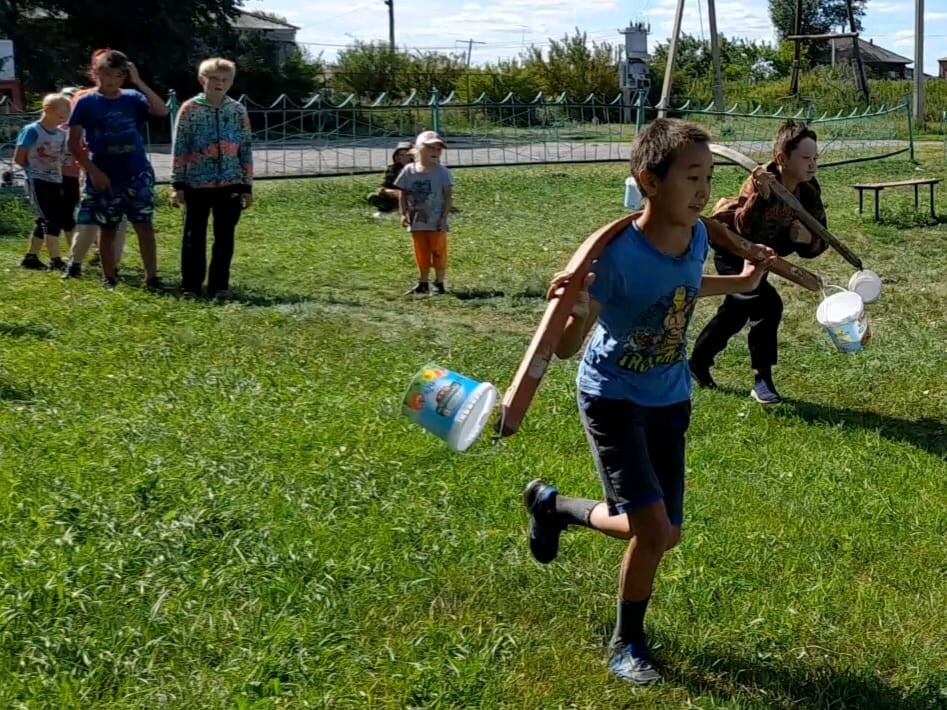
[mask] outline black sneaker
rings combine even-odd
[[[46,270],[48,269],[47,265],[40,260],[38,255],[34,254],[26,254],[20,264],[22,268],[33,270]]]
[[[164,285],[160,278],[156,276],[154,276],[146,279],[144,283],[144,289],[151,291],[160,291],[164,289]]]
[[[707,389],[716,389],[717,385],[712,376],[708,365],[697,363],[691,358],[688,362],[691,375],[698,385]]]
[[[89,262],[89,266],[99,266],[101,263],[101,256],[97,251],[91,258]]]
[[[758,377],[751,392],[751,397],[760,404],[767,405],[777,404],[782,401],[772,381],[771,377]]]
[[[419,282],[416,286],[405,293],[405,295],[417,295],[426,294],[430,293],[430,288],[428,282]]]
[[[643,641],[638,643],[629,643],[618,649],[615,649],[609,663],[610,670],[619,679],[632,684],[640,686],[650,685],[661,680],[661,675],[653,666],[647,646]]]
[[[114,290],[118,283],[118,279],[115,277],[104,277],[102,284],[103,288],[107,290]]]
[[[81,264],[73,262],[69,264],[68,268],[62,276],[63,279],[80,278],[82,273]]]
[[[56,257],[50,260],[49,270],[66,271],[68,267],[66,263],[61,257]]]
[[[558,492],[556,488],[540,480],[536,479],[527,485],[523,495],[524,503],[530,513],[530,523],[529,540],[530,550],[535,559],[542,564],[547,564],[551,562],[558,556],[559,539],[564,527],[557,519],[555,511],[556,497]]]
[[[433,293],[436,295],[442,295],[446,294],[446,290],[445,285],[441,282],[435,282],[433,286]]]

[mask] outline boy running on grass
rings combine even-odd
[[[678,120],[659,119],[642,130],[631,145],[631,169],[646,199],[644,211],[631,227],[611,241],[592,267],[555,353],[563,359],[575,354],[595,326],[577,375],[579,411],[605,493],[605,503],[561,496],[554,487],[536,479],[527,486],[523,497],[531,516],[530,548],[537,561],[547,564],[557,557],[560,533],[570,524],[588,527],[610,536],[629,539],[620,572],[617,622],[611,641],[610,669],[619,679],[643,686],[661,678],[652,664],[643,624],[657,568],[666,550],[679,543],[683,513],[686,432],[689,427],[691,384],[686,357],[686,331],[698,297],[743,292],[757,287],[774,255],[768,248],[766,264],[745,263],[739,275],[703,276],[703,266],[709,250],[707,229],[698,219],[710,196],[713,165],[709,135],[699,126]],[[572,274],[560,273],[551,281],[550,294],[568,282]]]
[[[758,168],[745,182],[738,198],[720,200],[712,216],[746,239],[770,246],[780,257],[795,253],[804,258],[813,258],[825,251],[828,245],[820,238],[812,234],[774,193],[772,185],[776,179],[823,225],[827,225],[820,187],[815,177],[818,153],[816,134],[803,124],[788,120],[779,130],[774,141],[774,161]],[[778,347],[777,334],[783,311],[783,304],[779,292],[764,278],[760,285],[751,291],[727,296],[695,342],[690,361],[691,372],[700,385],[709,388],[717,387],[710,371],[716,357],[726,346],[730,339],[749,322],[748,342],[751,362],[755,375],[751,396],[762,405],[776,404],[782,401],[772,380],[772,368],[777,362]],[[742,259],[715,246],[714,264],[719,274],[737,274],[742,268]]]

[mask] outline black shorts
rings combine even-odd
[[[63,213],[62,217],[63,221],[62,226],[63,230],[67,232],[72,232],[75,227],[76,210],[80,201],[81,193],[80,178],[63,175]]]
[[[645,407],[630,401],[604,398],[579,392],[578,397],[580,416],[587,435],[601,480],[610,515],[623,514],[663,499],[671,525],[682,524],[685,480],[685,435],[690,423],[691,405],[689,400],[663,407]]]
[[[67,215],[62,184],[36,179],[28,179],[27,187],[36,215],[33,237],[42,239],[45,235],[54,236],[59,236],[63,229],[70,230],[74,227],[74,220],[71,212]]]

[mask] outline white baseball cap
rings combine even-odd
[[[415,146],[432,145],[440,145],[443,147],[447,147],[445,142],[434,130],[427,130],[429,131],[424,131],[418,135],[415,141]]]

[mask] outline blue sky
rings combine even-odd
[[[665,40],[670,34],[676,0],[402,0],[395,0],[396,43],[410,48],[465,51],[469,38],[486,44],[473,44],[472,63],[478,64],[517,56],[525,45],[546,45],[549,37],[558,38],[578,27],[596,41],[623,42],[616,30],[630,20],[651,23],[651,44]],[[339,49],[356,38],[360,40],[388,40],[388,9],[382,0],[305,0],[246,0],[245,9],[275,11],[302,28],[297,37],[312,52],[331,60]],[[914,48],[914,2],[897,0],[868,0],[863,37],[913,60]],[[717,0],[718,31],[727,36],[773,41],[774,33],[768,17],[768,3],[764,0]],[[925,1],[925,72],[936,75],[937,59],[947,55],[947,0]],[[706,1],[688,0],[682,29],[690,34],[707,36]]]

